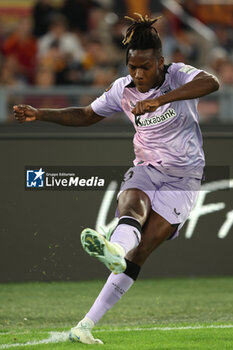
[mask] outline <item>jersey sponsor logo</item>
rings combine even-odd
[[[142,119],[142,116],[135,116],[135,122],[136,126],[141,127],[145,127],[162,123],[169,119],[170,119],[176,116],[177,115],[174,109],[170,108],[166,111],[166,112],[159,116],[160,115],[151,117],[153,118]]]
[[[191,74],[192,72],[196,71],[196,67],[195,69],[194,67],[189,65],[186,65],[182,67],[179,71],[187,74]]]

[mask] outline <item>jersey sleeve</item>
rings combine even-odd
[[[112,115],[114,113],[123,111],[121,104],[124,87],[123,83],[122,78],[120,78],[115,81],[102,95],[91,103],[91,106],[94,112],[99,115],[104,117],[108,117]]]
[[[183,64],[184,63],[173,63],[170,68],[170,80],[172,88],[177,88],[193,80],[195,76],[199,74],[199,73],[203,71],[192,66]]]

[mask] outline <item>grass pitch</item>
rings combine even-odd
[[[104,341],[105,345],[86,345],[68,342],[68,332],[85,314],[92,304],[103,285],[103,281],[6,284],[0,284],[0,349],[48,350],[53,349],[65,350],[70,349],[94,349],[101,347],[106,350],[124,349],[131,350],[145,350],[149,349],[172,350],[218,350],[233,349],[233,278],[208,278],[164,279],[137,281],[131,289],[115,307],[107,313],[99,323],[94,332],[94,336]]]

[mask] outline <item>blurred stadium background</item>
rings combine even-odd
[[[10,124],[14,123],[11,111],[12,105],[16,103],[23,103],[32,104],[39,107],[60,107],[87,104],[117,77],[127,74],[122,38],[128,22],[124,19],[124,15],[131,15],[135,12],[147,13],[151,16],[163,15],[158,24],[158,28],[162,39],[164,54],[167,63],[181,61],[205,69],[219,77],[221,84],[221,91],[202,99],[199,108],[202,124],[212,125],[229,124],[233,123],[233,96],[232,92],[233,76],[233,4],[231,0],[136,0],[39,0],[0,0],[0,120],[1,124]],[[127,124],[126,120],[122,118],[121,122]],[[114,119],[109,122],[114,124]]]
[[[1,162],[0,185],[1,200],[0,259],[0,348],[16,347],[34,349],[36,344],[43,344],[37,349],[47,349],[46,338],[49,330],[69,330],[87,311],[104,282],[95,280],[106,278],[108,274],[104,266],[95,262],[80,248],[79,233],[85,227],[109,227],[113,225],[116,194],[121,181],[113,175],[119,167],[132,165],[133,156],[133,128],[124,116],[115,116],[88,128],[74,128],[38,122],[20,125],[13,119],[12,106],[21,103],[41,107],[61,108],[62,107],[87,105],[118,77],[127,74],[122,38],[127,26],[124,15],[132,16],[134,12],[155,16],[163,15],[157,26],[162,39],[166,63],[181,61],[206,70],[219,78],[221,87],[219,91],[201,99],[199,105],[200,119],[208,168],[208,175],[195,208],[181,232],[181,236],[173,242],[167,242],[152,255],[143,268],[138,282],[116,307],[99,322],[107,328],[99,336],[109,343],[105,349],[173,349],[232,349],[233,204],[233,0],[0,0],[0,156]],[[35,169],[52,166],[56,167],[89,166],[96,170],[100,165],[109,167],[113,174],[107,191],[25,191],[25,166]],[[123,327],[147,327],[168,325],[167,332],[145,332],[121,333],[108,331],[109,325]],[[65,341],[67,336],[51,334],[54,341]],[[57,346],[48,345],[54,349],[68,349],[69,343]],[[173,325],[189,327],[174,332]],[[210,329],[199,330],[206,326]]]
[[[182,230],[181,238],[158,251],[145,266],[142,277],[232,275],[232,256],[231,249],[233,241],[232,175],[233,121],[233,1],[175,0],[150,1],[146,0],[95,0],[39,0],[0,0],[0,133],[2,170],[0,184],[2,197],[1,206],[2,220],[0,252],[1,282],[40,280],[71,280],[101,278],[106,276],[105,268],[94,263],[81,249],[78,234],[84,226],[97,227],[110,225],[114,217],[115,201],[108,193],[116,194],[120,182],[109,184],[115,188],[111,192],[77,191],[25,192],[25,166],[39,167],[44,166],[131,166],[133,158],[132,138],[133,128],[124,116],[115,116],[87,129],[66,127],[38,122],[20,125],[13,119],[12,106],[19,103],[30,104],[36,107],[50,107],[55,108],[85,105],[101,94],[108,85],[118,77],[127,74],[122,38],[127,26],[124,16],[137,12],[153,16],[162,15],[158,25],[163,44],[166,63],[181,61],[207,70],[219,78],[221,86],[219,91],[201,99],[199,104],[200,120],[204,137],[207,165],[212,167],[207,182],[212,182],[211,188],[201,194],[196,209]],[[83,263],[88,269],[83,271]],[[158,263],[161,267],[155,270]],[[166,262],[173,261],[172,265]]]

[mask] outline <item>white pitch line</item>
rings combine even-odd
[[[6,332],[0,332],[0,336],[3,335],[11,335],[9,334],[15,335],[30,334],[30,331],[24,331],[18,332],[8,331]],[[45,330],[43,331],[36,331],[37,334],[42,334],[47,333],[47,334],[51,332],[51,330],[49,331],[50,330],[46,331]]]
[[[122,328],[124,329],[118,328],[108,329],[104,329],[94,330],[97,332],[108,332],[106,331],[112,332],[116,332],[123,331],[127,332],[138,331],[152,331],[156,330],[161,331],[165,331],[182,330],[186,330],[205,329],[212,329],[217,328],[215,329],[222,328],[233,328],[233,325],[213,325],[203,326],[199,325],[201,326],[193,326],[167,327],[159,327],[141,328]]]
[[[68,332],[49,332],[50,335],[49,338],[36,341],[31,341],[24,343],[5,344],[4,344],[0,346],[0,349],[5,349],[14,347],[25,346],[36,345],[53,343],[64,342],[68,340]]]
[[[95,330],[94,333],[97,332],[122,332],[143,331],[166,331],[183,330],[187,330],[210,329],[220,329],[233,328],[233,325],[213,325],[203,326],[199,325],[201,326],[194,326],[172,327],[162,327],[140,328],[123,328],[103,329]],[[68,340],[68,338],[69,332],[47,332],[51,335],[48,338],[36,341],[31,341],[24,343],[4,344],[0,345],[0,349],[8,349],[12,347],[13,347],[36,345],[54,343],[64,342]],[[21,334],[19,333],[14,333],[14,335]]]

